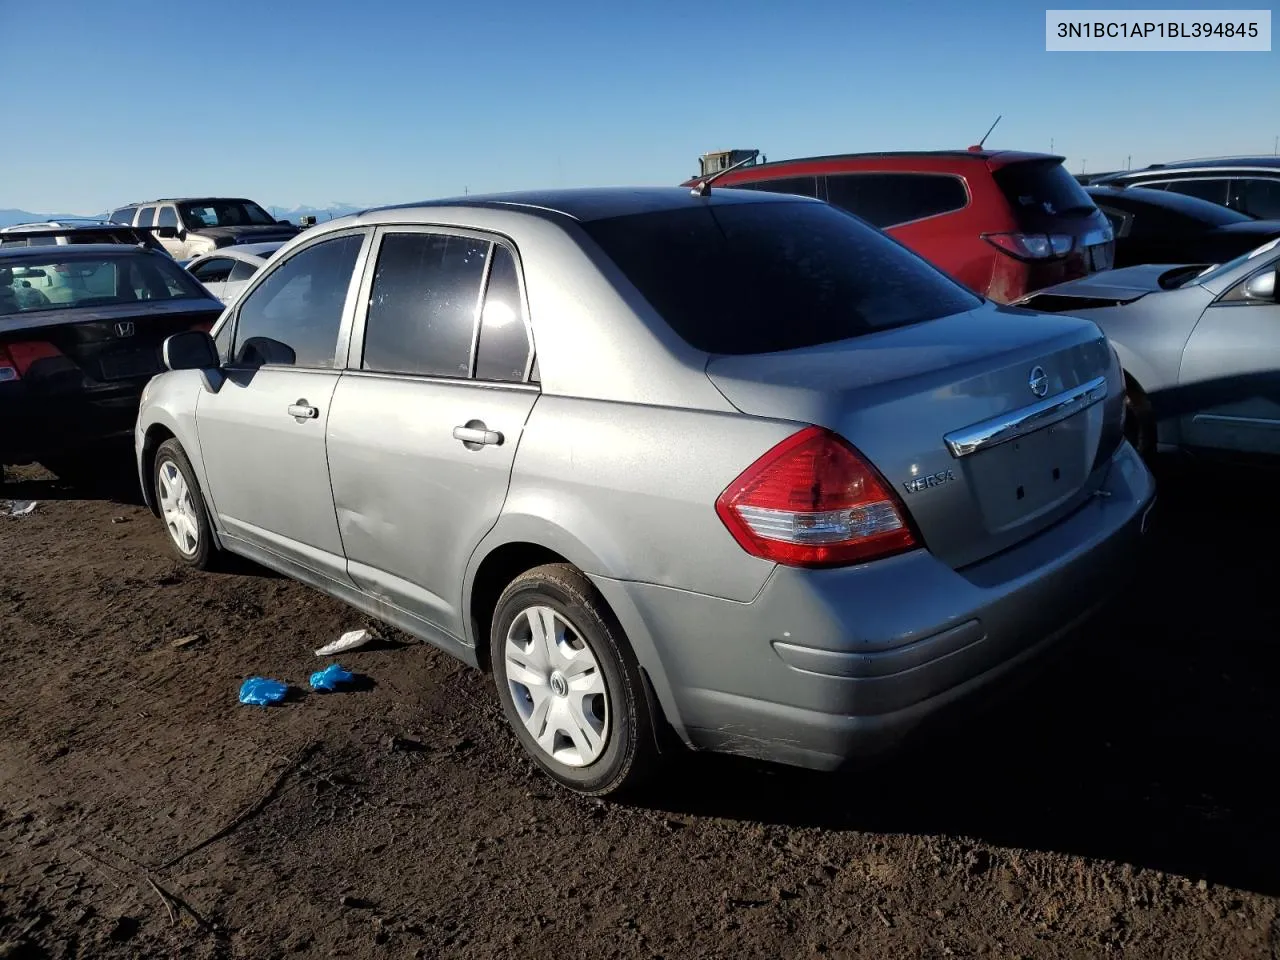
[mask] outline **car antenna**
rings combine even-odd
[[[696,197],[705,197],[710,195],[710,186],[712,182],[721,176],[738,168],[751,163],[755,160],[758,153],[753,154],[733,164],[699,180],[691,189],[692,195]]]
[[[975,145],[970,147],[969,150],[973,152],[981,151],[986,140],[1002,118],[1002,115],[998,115],[996,119],[980,141]]]

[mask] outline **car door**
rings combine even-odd
[[[1237,177],[1230,182],[1228,206],[1259,219],[1280,219],[1280,173],[1276,176]]]
[[[228,257],[212,257],[189,267],[189,272],[212,294],[224,303],[228,302],[225,295],[226,282],[231,274],[236,261]]]
[[[158,207],[155,224],[158,229],[173,230],[174,236],[157,235],[162,244],[175,260],[185,260],[191,256],[188,243],[185,234],[181,229],[176,208],[173,204],[163,204]]]
[[[388,227],[379,229],[376,257],[370,258],[359,302],[363,304],[354,329],[346,373],[338,383],[328,424],[329,467],[349,576],[361,589],[456,638],[464,637],[461,603],[466,562],[500,515],[522,430],[539,393],[530,381],[532,346],[516,252],[507,242],[471,232]]]
[[[212,504],[222,529],[249,555],[262,551],[337,582],[349,585],[329,481],[325,436],[332,398],[341,374],[337,358],[344,355],[356,288],[356,266],[369,239],[369,231],[353,230],[319,237],[278,263],[247,292],[235,311],[230,354],[219,389],[201,391],[196,408],[197,431]]]
[[[223,301],[228,304],[234,304],[246,287],[249,281],[261,265],[247,260],[236,260],[223,287]]]
[[[1184,348],[1176,400],[1181,416],[1183,439],[1187,445],[1225,451],[1280,455],[1280,306],[1273,292],[1269,300],[1249,298],[1244,289],[1256,278],[1274,277],[1280,258],[1272,257],[1207,307]]]

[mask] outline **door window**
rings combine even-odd
[[[480,292],[492,246],[491,242],[462,236],[428,233],[385,234],[378,256],[365,327],[362,369],[380,372],[463,378],[469,377]]]
[[[239,310],[235,340],[235,365],[254,367],[269,363],[328,369],[333,366],[344,304],[363,238],[359,233],[329,239],[304,248],[277,266],[242,302]]]
[[[1237,178],[1231,182],[1230,206],[1259,219],[1280,219],[1280,179],[1260,178]]]
[[[258,266],[243,260],[235,260],[227,279],[231,282],[246,281],[257,271]]]
[[[178,227],[178,220],[176,210],[172,205],[160,206],[156,222],[156,226],[161,227],[169,226],[174,227]]]
[[[495,245],[485,296],[477,345],[475,375],[477,379],[508,382],[523,382],[530,352],[530,346],[515,260],[511,251],[503,245]]]
[[[967,189],[959,178],[947,175],[866,173],[862,174],[840,174],[827,177],[827,200],[832,204],[855,214],[874,226],[885,228],[960,209],[968,203]]]
[[[1170,192],[1196,197],[1215,203],[1225,205],[1227,201],[1227,180],[1223,178],[1216,179],[1190,179],[1169,181],[1167,188]]]
[[[153,225],[156,208],[153,206],[140,207],[137,223],[136,225],[142,227],[148,227]]]
[[[191,274],[203,283],[220,283],[226,281],[232,270],[234,261],[228,258],[213,258],[191,269]]]
[[[818,197],[818,185],[816,176],[768,179],[728,184],[727,186],[736,189],[747,189],[805,196],[814,198]]]

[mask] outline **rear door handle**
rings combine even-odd
[[[504,438],[501,432],[488,430],[485,424],[480,421],[471,421],[466,425],[453,427],[453,438],[469,445],[502,445]]]
[[[288,414],[292,417],[299,419],[314,419],[318,417],[318,409],[308,404],[305,399],[300,399],[297,403],[289,405],[288,410]]]

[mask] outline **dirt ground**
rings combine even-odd
[[[1280,511],[1263,500],[1270,483],[1244,470],[1172,471],[1162,482],[1162,512],[1151,559],[1135,586],[1076,640],[1070,659],[988,711],[875,771],[828,777],[703,755],[683,758],[643,803],[620,805],[575,799],[535,773],[508,732],[486,678],[403,636],[340,660],[370,680],[360,692],[301,696],[270,710],[237,704],[241,679],[258,673],[305,686],[317,646],[364,622],[358,614],[302,586],[247,565],[235,574],[190,573],[169,557],[164,533],[126,485],[113,495],[75,490],[28,470],[0,496],[40,500],[33,513],[0,523],[0,958],[129,957],[936,957],[1276,957],[1280,952],[1280,823],[1275,800],[1280,607],[1275,550]]]

